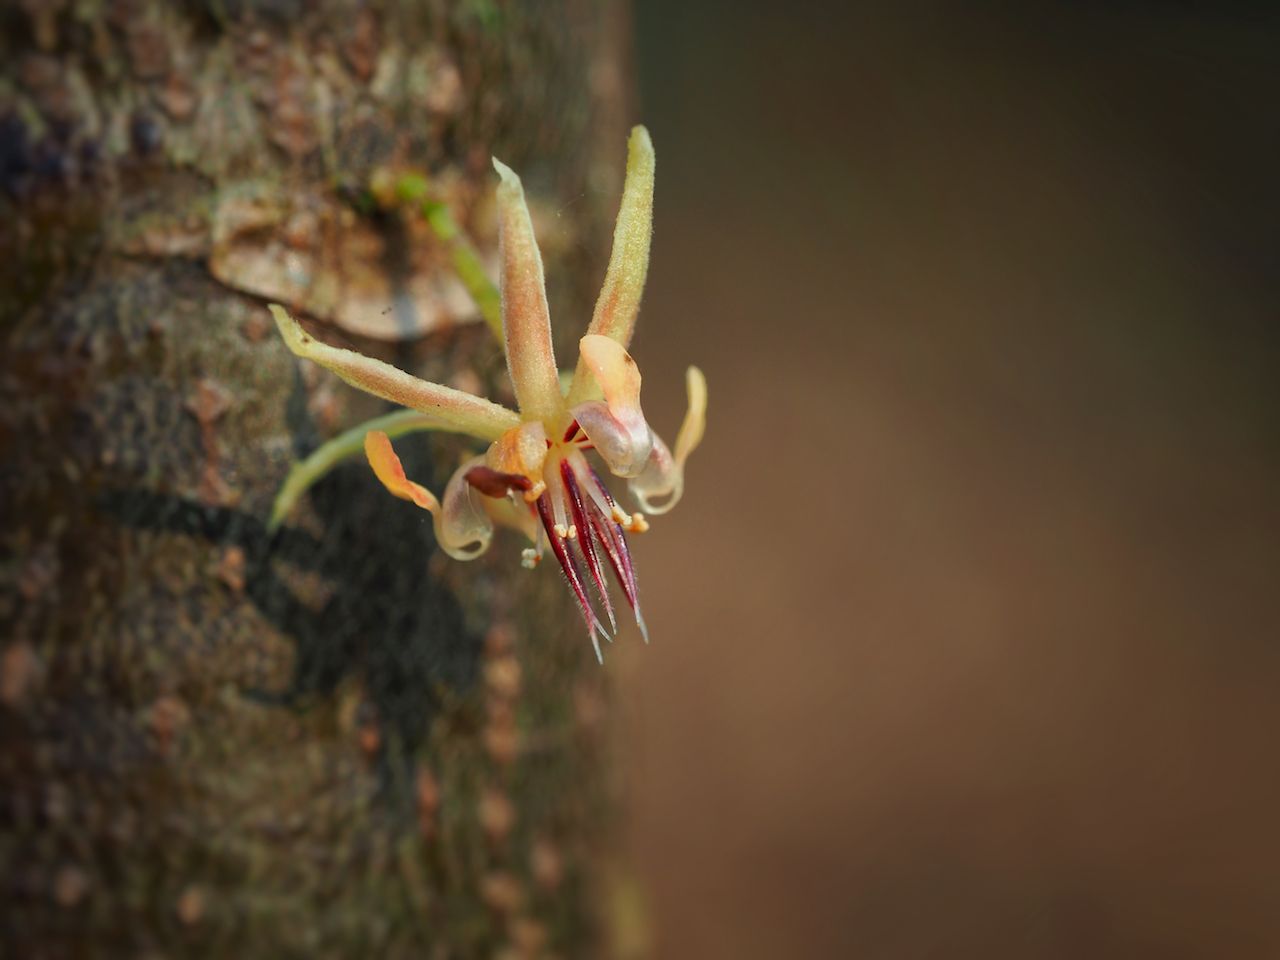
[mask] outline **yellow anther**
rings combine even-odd
[[[521,558],[522,566],[526,569],[534,569],[539,563],[542,557],[535,548],[526,548],[522,551]]]
[[[553,531],[556,536],[561,539],[568,539],[569,535],[569,528],[562,524],[558,523],[553,525]]]
[[[629,527],[632,521],[630,516],[618,505],[614,504],[612,510],[612,517],[615,522],[621,525],[625,528]]]
[[[567,538],[571,540],[576,539],[578,535],[576,525],[571,524],[568,529],[567,534]]]
[[[637,511],[631,517],[629,523],[625,525],[625,529],[629,532],[639,534],[649,531],[650,526],[642,512]]]

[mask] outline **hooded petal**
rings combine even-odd
[[[269,308],[288,347],[297,356],[311,360],[330,370],[346,382],[360,390],[431,416],[444,428],[492,441],[519,424],[519,416],[504,407],[468,393],[422,380],[381,361],[354,352],[322,343],[304,331],[280,305],[272,304]]]
[[[501,179],[497,192],[500,240],[502,313],[509,371],[522,417],[527,420],[547,418],[561,408],[562,398],[553,350],[542,263],[519,176],[494,157],[493,164]]]
[[[639,126],[632,129],[628,145],[628,163],[622,198],[616,223],[612,251],[603,286],[587,332],[608,337],[627,348],[631,340],[647,275],[652,229],[652,212],[656,158],[649,134],[645,127]],[[580,358],[569,397],[571,405],[596,396]]]
[[[589,334],[580,341],[581,358],[605,398],[604,402],[589,401],[572,408],[574,417],[615,474],[626,477],[636,476],[644,467],[652,449],[653,439],[639,403],[641,376],[635,361],[618,342],[602,335]]]
[[[689,367],[687,373],[688,409],[678,434],[674,456],[659,437],[655,436],[651,455],[643,470],[628,486],[643,510],[656,515],[666,513],[676,505],[682,495],[684,466],[689,456],[700,443],[704,434],[707,402],[707,390],[705,378],[697,367]],[[654,504],[655,498],[663,502]]]
[[[574,407],[572,412],[577,422],[614,475],[622,477],[635,477],[645,468],[653,448],[654,436],[642,419],[637,423],[624,423],[614,416],[607,404],[601,401],[590,401]]]
[[[479,456],[460,467],[447,484],[443,503],[422,486],[408,479],[387,435],[380,431],[370,431],[365,438],[366,456],[377,477],[391,493],[431,512],[437,542],[448,555],[459,560],[472,560],[486,551],[492,538],[493,522],[487,513],[473,498],[479,498],[466,480],[466,472],[483,461]]]
[[[541,421],[532,421],[506,433],[491,445],[486,455],[486,461],[489,467],[502,473],[519,475],[527,479],[530,485],[524,498],[532,503],[545,489],[542,473],[548,447],[545,429]]]

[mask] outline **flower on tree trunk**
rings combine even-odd
[[[564,389],[554,356],[541,257],[518,175],[495,158],[500,236],[502,316],[506,355],[519,412],[471,394],[418,379],[384,362],[315,341],[278,304],[269,307],[288,347],[297,355],[321,364],[355,387],[410,409],[381,419],[388,429],[367,429],[363,447],[374,473],[390,492],[430,512],[439,545],[454,559],[471,560],[487,550],[496,524],[516,528],[534,544],[523,552],[525,566],[535,566],[549,548],[566,576],[600,658],[599,634],[611,635],[595,612],[588,590],[593,588],[613,632],[617,622],[605,579],[610,569],[647,640],[626,534],[648,529],[644,513],[661,514],[672,508],[682,495],[685,462],[703,436],[707,395],[704,375],[694,366],[687,371],[688,410],[672,450],[648,427],[639,402],[641,374],[628,350],[648,268],[655,159],[648,131],[636,126],[630,135],[626,178],[607,274],[571,379]],[[439,498],[406,476],[388,433],[394,430],[447,429],[490,442],[486,451],[459,466]],[[628,513],[615,500],[584,454],[593,449],[614,475],[625,478],[640,510]]]

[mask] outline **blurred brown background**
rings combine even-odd
[[[685,502],[637,546],[654,644],[621,643],[632,848],[647,890],[659,957],[1259,957],[1280,955],[1280,783],[1274,751],[1280,716],[1278,317],[1280,222],[1277,20],[1262,7],[1198,4],[857,4],[839,14],[802,4],[636,4],[642,109],[660,156],[654,264],[637,346],[651,420],[671,435],[683,411],[682,367],[696,361],[711,381],[709,438],[693,460]]]

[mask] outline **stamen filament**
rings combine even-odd
[[[583,534],[577,540],[613,630],[616,634],[617,627],[616,619],[595,544],[596,536],[572,466],[567,459],[561,461],[561,475],[568,497],[571,512],[577,527]]]
[[[649,637],[639,604],[637,584],[633,565],[622,527],[603,511],[591,513],[589,518],[596,541],[604,547],[615,575],[633,612],[638,626],[646,643]],[[612,499],[599,475],[584,462],[591,479],[600,493],[612,503]]]
[[[597,618],[586,594],[576,562],[562,539],[557,535],[549,535],[550,545],[571,587],[589,630],[591,641],[599,662],[603,664],[603,658],[596,631],[611,639]],[[551,507],[548,503],[549,496],[545,496],[538,501],[538,508],[544,526],[550,534],[554,526]]]
[[[549,500],[553,518],[553,523],[548,526],[548,532],[554,534],[553,539],[567,540],[569,533],[569,523],[566,513],[564,502],[564,494],[560,481],[554,472],[549,470],[544,474],[548,488],[542,499]]]

